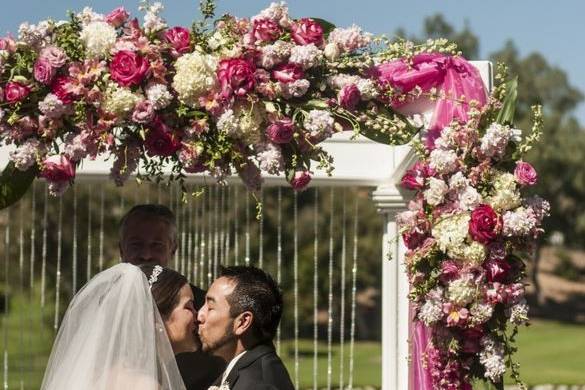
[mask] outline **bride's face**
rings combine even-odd
[[[191,352],[197,350],[197,342],[196,338],[197,326],[197,313],[194,307],[193,299],[194,299],[192,291],[189,285],[185,284],[179,291],[179,303],[172,311],[168,317],[164,321],[166,330],[174,352],[176,354],[184,352]]]

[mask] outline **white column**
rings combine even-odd
[[[409,308],[408,293],[409,289],[404,260],[405,248],[399,233],[395,215],[406,209],[406,202],[403,196],[394,185],[378,187],[373,193],[373,199],[379,211],[385,218],[383,239],[382,278],[382,390],[404,390],[409,389]]]

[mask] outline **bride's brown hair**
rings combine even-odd
[[[151,286],[151,292],[158,309],[163,318],[167,318],[179,302],[179,290],[188,283],[188,281],[185,276],[169,268],[162,267],[162,272],[158,274],[157,279]],[[154,272],[155,265],[141,265],[140,268],[148,280]]]

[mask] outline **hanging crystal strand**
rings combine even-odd
[[[10,281],[9,274],[10,248],[11,209],[7,208],[7,215],[5,231],[4,248],[5,255],[4,268],[5,283],[4,302],[4,310],[8,310],[8,297],[10,292],[9,281]],[[7,315],[2,315],[3,331],[3,386],[4,390],[8,390],[9,359],[8,346],[8,334]]]
[[[77,253],[77,249],[78,245],[77,240],[77,205],[78,201],[77,192],[77,186],[73,186],[73,220],[72,251],[72,291],[74,296],[77,290],[77,266],[78,268],[77,260],[78,262]]]
[[[176,220],[176,239],[181,239],[182,230],[181,221],[182,223],[181,216],[181,207],[182,203],[179,200],[179,192],[177,187],[177,194],[174,193],[175,185],[171,185],[171,195],[170,199],[171,205],[171,210],[173,210],[175,214]],[[174,257],[174,269],[179,272],[181,272],[180,265],[180,255],[181,249],[180,247],[175,250]],[[173,209],[173,201],[176,200],[174,211]]]
[[[207,279],[208,286],[212,284],[213,278],[213,223],[213,209],[212,204],[214,196],[213,191],[214,187],[210,187],[207,205],[208,226],[207,229],[207,269],[208,281]]]
[[[99,236],[99,267],[100,273],[103,269],[104,265],[104,207],[105,199],[104,188],[105,187],[101,186],[100,212]]]
[[[332,374],[332,341],[333,319],[333,257],[334,241],[333,237],[334,227],[334,188],[332,187],[330,191],[330,213],[329,246],[329,261],[328,276],[329,280],[328,285],[328,326],[327,330],[328,340],[327,359],[328,363],[327,370],[327,389],[331,390]]]
[[[353,250],[352,279],[351,314],[350,337],[350,345],[349,368],[348,389],[353,390],[354,355],[355,341],[356,315],[356,295],[357,273],[358,242],[358,220],[359,216],[358,211],[358,197],[355,196],[354,214],[353,233]]]
[[[219,251],[219,203],[221,195],[221,189],[220,185],[216,185],[215,188],[214,204],[213,217],[214,232],[213,241],[213,278],[216,279],[218,272],[219,254],[218,249]]]
[[[200,253],[200,260],[199,258],[200,264],[199,270],[200,276],[200,285],[204,287],[205,263],[205,254],[206,250],[205,246],[206,242],[205,217],[205,206],[206,202],[207,190],[204,190],[202,196],[200,209],[201,211],[199,222],[200,230],[201,228],[199,249]]]
[[[177,209],[181,216],[182,221],[181,230],[181,240],[180,245],[181,243],[180,252],[180,273],[185,275],[185,266],[186,268],[185,259],[185,253],[187,241],[187,216],[186,212],[187,208],[185,203],[182,199],[182,191],[178,191],[178,196],[179,196]]]
[[[194,203],[194,227],[193,250],[193,283],[197,285],[200,271],[199,268],[199,206],[200,202],[199,195],[193,199]],[[195,191],[198,192],[198,189]]]
[[[56,276],[55,299],[55,309],[54,326],[54,330],[57,331],[59,323],[59,310],[61,275],[62,239],[62,212],[63,198],[61,195],[59,198],[58,222],[57,229],[57,257]]]
[[[318,215],[319,192],[317,187],[315,187],[314,193],[314,255],[313,260],[314,264],[313,295],[313,302],[314,306],[313,317],[313,338],[314,336],[313,345],[314,350],[313,361],[313,389],[317,390],[318,362],[318,243],[319,232],[318,228],[319,214]]]
[[[259,268],[263,268],[263,245],[264,223],[264,187],[262,187],[260,191],[260,205],[261,205],[259,225],[259,257],[258,261],[259,265],[258,264]]]
[[[282,272],[281,274],[282,266],[282,188],[278,187],[278,198],[277,205],[278,203],[277,218],[277,282],[280,287],[282,276]],[[280,355],[281,341],[281,328],[280,323],[277,329],[277,354]]]
[[[33,181],[32,186],[31,209],[31,221],[30,244],[30,279],[31,299],[34,287],[35,263],[36,259],[35,257],[36,253],[35,249],[36,235],[36,191],[35,193],[36,186],[36,182]]]
[[[87,217],[88,222],[87,229],[87,248],[86,269],[86,279],[88,282],[91,278],[92,264],[92,214],[91,191],[88,191],[88,199],[87,208],[88,212]]]
[[[298,192],[294,190],[293,220],[294,235],[293,242],[294,247],[293,274],[294,312],[294,358],[295,388],[299,390],[299,304],[298,299],[299,301],[298,270]]]
[[[220,265],[226,264],[226,225],[227,221],[226,214],[226,203],[229,192],[229,187],[225,186],[222,186],[222,192],[220,212],[220,223],[219,250],[220,254],[219,259]]]
[[[224,263],[226,266],[229,265],[230,243],[230,238],[231,236],[230,231],[230,227],[229,214],[230,210],[229,206],[232,204],[231,200],[232,186],[228,187],[227,186],[226,203],[224,209],[224,237],[225,241],[224,246]]]
[[[340,362],[339,383],[340,389],[344,389],[344,360],[345,324],[345,303],[346,281],[346,204],[346,188],[343,189],[342,214],[342,236],[341,267],[341,285],[340,308],[340,347],[339,351],[340,355]]]
[[[234,264],[237,265],[239,264],[239,206],[239,187],[236,185],[234,189],[234,206],[235,204],[234,211]]]
[[[19,229],[19,239],[18,237],[19,245],[19,293],[21,298],[24,299],[24,223],[24,208],[26,207],[24,201],[20,201]],[[24,338],[24,329],[25,325],[24,316],[24,310],[19,310],[19,320],[20,324],[19,329],[19,336],[20,362],[19,366],[20,382],[20,388],[24,389],[24,359],[25,355]]]
[[[186,275],[188,279],[195,283],[194,279],[191,278],[193,266],[192,249],[192,234],[193,214],[192,205],[193,201],[190,191],[187,197],[187,213],[188,217],[186,227],[187,225],[187,238],[186,261],[186,271],[185,275]]]
[[[245,231],[245,265],[248,266],[250,265],[250,208],[249,195],[249,191],[246,191],[246,197],[245,208],[246,206],[245,219],[246,224]]]
[[[41,299],[40,303],[41,309],[41,321],[44,316],[43,314],[45,303],[46,277],[47,249],[47,243],[48,221],[48,183],[45,187],[44,199],[43,222],[42,246],[41,261]],[[41,330],[45,328],[42,325]]]

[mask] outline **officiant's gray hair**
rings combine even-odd
[[[158,204],[141,204],[133,207],[122,217],[119,227],[119,238],[122,242],[124,232],[127,224],[130,219],[138,215],[151,218],[157,218],[162,220],[168,224],[170,228],[170,237],[172,241],[177,242],[177,236],[176,221],[174,213],[166,206]]]

